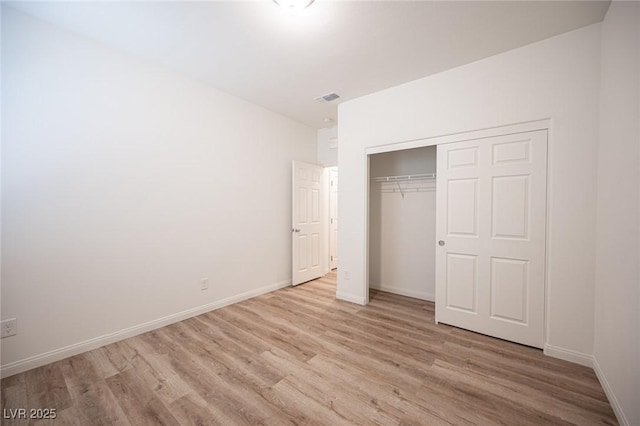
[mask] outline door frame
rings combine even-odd
[[[331,214],[331,173],[333,170],[338,171],[338,166],[324,166],[323,177],[323,200],[324,204],[323,213],[323,221],[324,233],[322,250],[323,262],[323,274],[327,274],[331,272],[331,246],[330,248],[331,238],[330,234],[331,226],[330,222]]]
[[[334,238],[331,231],[333,223],[332,222],[331,212],[334,203],[337,203],[337,193],[336,195],[336,199],[332,202],[333,184],[333,174],[338,175],[338,166],[329,166],[325,168],[326,177],[325,182],[326,188],[326,196],[325,196],[327,208],[325,209],[327,212],[327,223],[326,227],[328,236],[325,240],[327,245],[327,273],[333,270],[331,262],[332,252],[331,243]],[[336,217],[337,215],[337,208],[336,211]]]
[[[552,130],[552,119],[547,118],[525,122],[448,134],[392,143],[365,148],[364,157],[365,172],[363,177],[365,189],[364,193],[365,221],[365,256],[363,276],[365,277],[363,284],[364,288],[364,299],[365,305],[369,303],[369,255],[370,227],[369,220],[370,214],[369,210],[370,178],[370,156],[375,154],[464,141],[539,130],[547,130],[547,163],[545,236],[544,285],[544,309],[543,342],[546,347],[549,334],[549,262],[551,251],[549,244],[549,236],[552,223],[550,212],[552,207],[551,166],[551,151],[553,135]]]

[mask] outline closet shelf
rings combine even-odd
[[[428,173],[426,174],[419,174],[409,175],[393,176],[375,177],[370,180],[378,182],[395,182],[408,181],[427,180],[436,179],[436,173]]]
[[[371,180],[380,183],[380,191],[383,193],[400,193],[403,199],[406,192],[431,192],[435,191],[435,185],[436,173],[428,173],[426,174],[405,175],[397,176],[375,177]]]
[[[379,192],[384,193],[401,193],[404,197],[404,193],[411,192],[436,192],[435,188],[405,188],[407,189],[399,188],[389,188],[387,189],[383,189]]]

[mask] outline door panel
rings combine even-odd
[[[307,194],[309,189],[305,187],[299,188],[298,203],[298,224],[308,224],[309,220],[308,219],[308,198]],[[305,179],[301,179],[302,182],[306,183]]]
[[[472,146],[467,148],[452,149],[448,151],[447,160],[447,167],[450,169],[470,167],[476,167],[478,163],[478,146]]]
[[[311,192],[312,197],[311,198],[311,207],[312,215],[311,219],[313,223],[319,223],[320,221],[320,204],[319,189],[312,189]]]
[[[528,261],[522,260],[491,257],[491,308],[490,310],[492,318],[514,321],[521,323],[526,323],[527,300],[528,274]]]
[[[298,239],[298,254],[299,252],[298,261],[298,271],[306,271],[308,268],[308,257],[307,253],[309,245],[308,240],[308,235],[300,235]]]
[[[447,290],[446,307],[465,311],[475,313],[477,304],[476,298],[477,276],[477,256],[466,255],[462,254],[447,253]]]
[[[536,131],[439,145],[437,161],[437,234],[443,245],[439,245],[436,254],[436,321],[536,347],[543,347],[546,192],[547,130]]]
[[[293,171],[292,180],[293,184],[292,217],[292,284],[296,285],[320,277],[322,273],[320,258],[323,225],[322,227],[321,215],[322,167],[293,160]]]
[[[529,188],[529,176],[504,176],[500,177],[493,177],[492,194],[492,236],[495,238],[516,238],[525,240],[528,238]]]
[[[478,218],[477,205],[478,196],[477,193],[478,188],[477,183],[477,179],[465,179],[453,180],[448,181],[449,204],[448,208],[447,223],[448,235],[468,236],[477,237]]]
[[[529,140],[525,139],[524,140],[502,143],[497,143],[492,146],[492,162],[494,165],[498,165],[521,162],[529,162],[530,156],[530,145]]]

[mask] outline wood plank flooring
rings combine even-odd
[[[281,425],[285,424],[326,425],[360,424],[467,425],[618,424],[596,376],[591,369],[544,356],[541,351],[443,325],[434,325],[434,305],[430,302],[380,292],[372,293],[370,306],[364,307],[335,300],[336,273],[297,287],[280,290],[2,380],[2,417],[19,408],[56,408],[56,420],[20,420],[3,418],[3,424],[110,425]]]

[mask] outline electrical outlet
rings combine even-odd
[[[350,271],[344,271],[344,276],[345,280],[350,280]]]
[[[0,322],[0,338],[3,338],[11,336],[16,335],[17,331],[17,322],[16,318],[14,318],[10,319],[4,320]]]
[[[201,281],[201,290],[208,290],[208,286],[209,286],[208,282],[208,278],[202,278]]]

